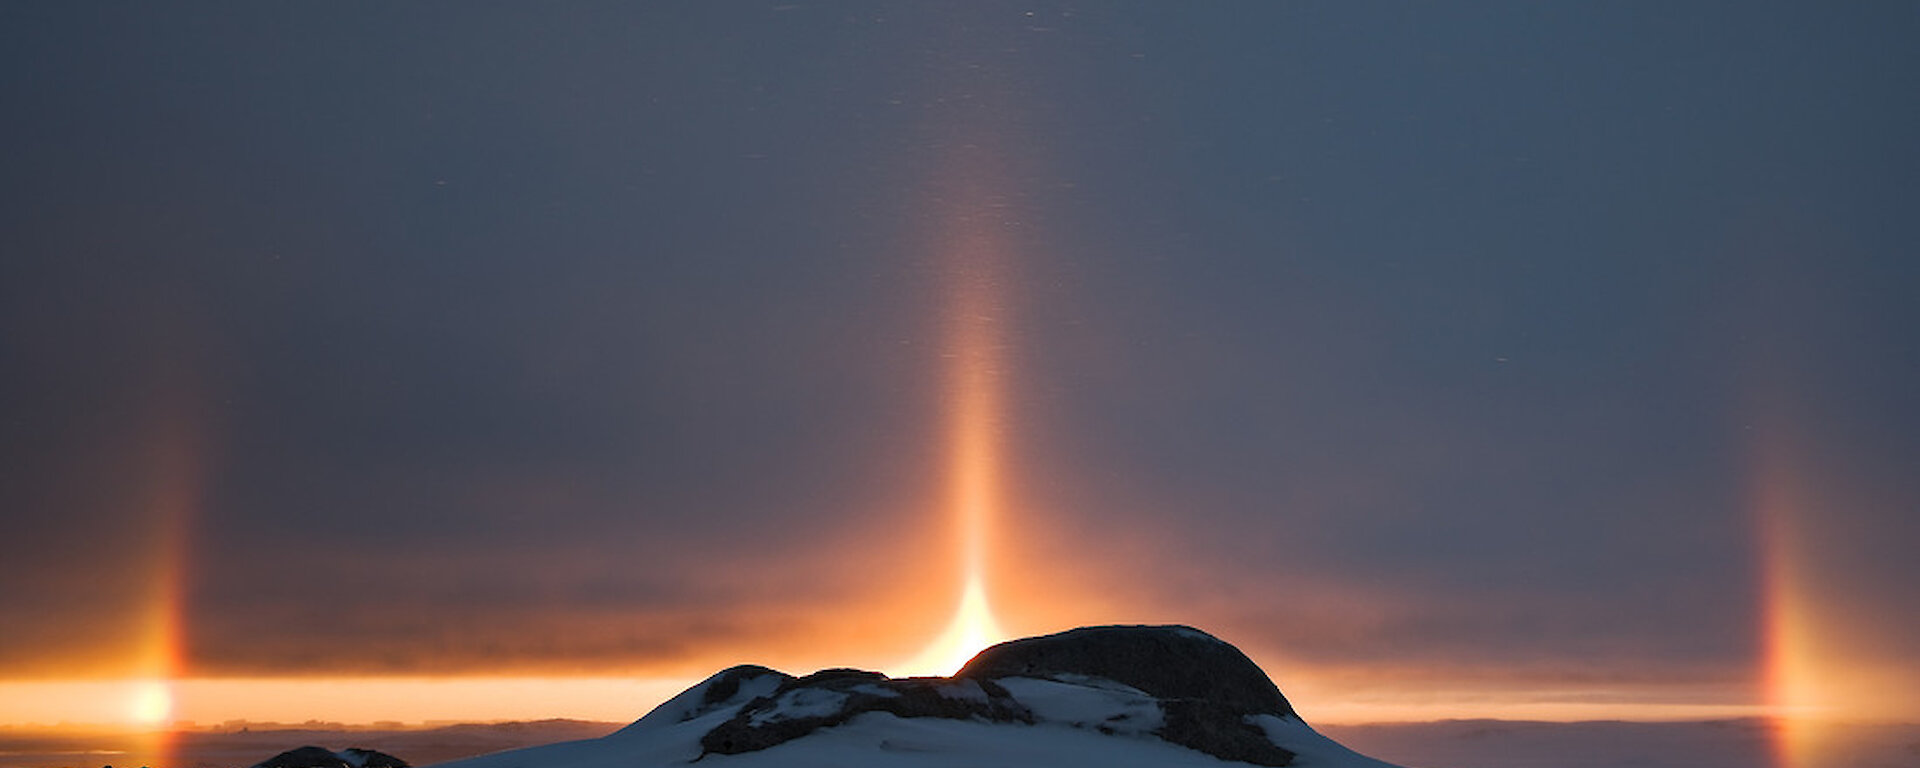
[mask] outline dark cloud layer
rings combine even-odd
[[[1330,664],[1685,670],[1716,681],[1756,665],[1759,573],[1751,515],[1756,431],[1789,436],[1811,499],[1808,549],[1876,655],[1915,659],[1920,622],[1908,601],[1920,455],[1920,302],[1916,19],[1907,5],[1516,5],[852,4],[24,5],[0,9],[0,134],[11,149],[0,161],[0,510],[0,674],[34,675],[100,668],[150,569],[156,467],[193,466],[197,499],[188,534],[189,667],[212,673],[642,667],[695,646],[748,648],[759,639],[947,595],[941,534],[941,268],[931,248],[958,172],[985,178],[1020,251],[1009,256],[1011,496],[999,584],[1019,628],[1047,630],[1060,602],[1111,606],[1116,618],[1202,621],[1262,652]],[[934,606],[877,636],[901,644],[938,624]]]

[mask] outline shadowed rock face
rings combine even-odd
[[[682,716],[682,720],[689,720],[725,704],[739,695],[743,684],[762,677],[772,676],[780,679],[782,686],[790,685],[796,678],[768,668],[756,665],[739,665],[718,673],[709,680],[699,705]]]
[[[319,746],[306,746],[287,751],[255,765],[251,768],[408,768],[408,763],[394,756],[374,750],[359,748],[349,748],[337,753]]]
[[[348,764],[331,750],[316,746],[305,746],[286,751],[253,766],[253,768],[349,768]]]
[[[1292,707],[1263,671],[1235,647],[1199,630],[1182,626],[1100,626],[1005,642],[982,651],[956,674],[955,679],[987,679],[1015,677],[1070,679],[1076,676],[1103,678],[1136,688],[1159,699],[1166,721],[1158,735],[1165,740],[1225,759],[1270,766],[1288,766],[1294,754],[1273,744],[1262,730],[1246,721],[1252,715],[1296,716]]]
[[[974,657],[954,676],[958,679],[987,679],[1018,676],[1044,678],[1065,675],[1084,675],[1117,681],[1164,700],[1205,700],[1244,714],[1295,715],[1294,710],[1263,671],[1235,647],[1194,628],[1170,625],[1166,626],[1103,626],[1079,628],[1051,635],[1015,640],[992,646]]]
[[[880,673],[845,669],[826,670],[796,679],[762,667],[736,667],[711,677],[698,701],[687,701],[682,721],[741,697],[743,685],[779,686],[750,700],[730,719],[707,732],[700,741],[704,754],[736,754],[766,749],[845,722],[865,712],[883,712],[904,718],[928,717],[1010,723],[1045,722],[1112,732],[1105,724],[1067,723],[1041,719],[997,681],[1009,678],[1030,678],[1076,685],[1119,683],[1149,697],[1162,716],[1151,735],[1222,759],[1269,766],[1287,766],[1295,755],[1273,743],[1249,718],[1256,715],[1295,716],[1292,708],[1265,674],[1236,648],[1196,629],[1178,626],[1106,626],[1008,642],[984,650],[952,678],[888,678]]]
[[[350,747],[337,753],[350,765],[360,768],[410,768],[409,764],[405,761],[392,755],[374,750],[354,747]]]

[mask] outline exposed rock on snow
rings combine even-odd
[[[839,725],[856,716],[867,712],[884,712],[902,718],[940,718],[1001,723],[1033,723],[1033,716],[1000,685],[992,680],[979,681],[938,678],[891,679],[879,673],[835,668],[786,681],[772,695],[758,698],[743,707],[733,718],[713,728],[702,737],[701,744],[706,753],[729,754],[756,751],[799,738],[820,729]]]
[[[1294,754],[1274,744],[1249,718],[1260,715],[1291,717],[1295,711],[1263,671],[1235,647],[1198,630],[1179,626],[1103,626],[1081,628],[1046,636],[1009,641],[982,651],[955,675],[959,679],[1029,677],[1059,680],[1102,678],[1127,685],[1159,700],[1166,724],[1155,734],[1168,741],[1228,760],[1271,766],[1289,765]]]
[[[700,762],[730,768],[857,766],[936,768],[988,765],[1016,768],[1086,764],[1122,768],[1218,767],[1222,762],[1303,768],[1395,768],[1345,749],[1308,728],[1265,674],[1236,648],[1194,628],[1110,625],[999,644],[976,657],[952,678],[889,678],[877,672],[833,668],[798,678],[765,667],[739,666],[722,671],[670,700],[630,726],[606,737],[496,754],[448,764],[444,768],[643,768]]]
[[[695,720],[719,710],[732,710],[772,693],[794,678],[790,675],[758,665],[739,665],[719,672],[657,707],[641,719],[614,734],[619,735],[634,731]]]
[[[350,747],[336,753],[352,768],[409,768],[409,763],[395,756],[378,751],[354,747]]]
[[[349,748],[336,752],[320,747],[310,745],[287,751],[254,765],[252,768],[408,768],[407,762],[391,755],[373,750],[358,748]]]
[[[1077,676],[1117,681],[1164,700],[1205,700],[1244,714],[1295,715],[1294,710],[1267,675],[1237,648],[1202,631],[1185,626],[1098,626],[1079,628],[1051,635],[1008,641],[983,650],[956,673],[955,678],[988,679],[1019,676],[1055,679]]]

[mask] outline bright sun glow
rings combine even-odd
[[[165,723],[173,711],[173,698],[168,686],[165,682],[157,680],[148,680],[137,683],[128,701],[128,714],[135,724],[143,726],[157,726]]]
[[[888,673],[894,676],[948,676],[957,671],[978,652],[988,646],[1006,638],[993,617],[979,578],[969,580],[958,608],[949,626],[915,658],[897,666]]]

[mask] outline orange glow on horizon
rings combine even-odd
[[[166,724],[133,723],[125,707],[143,695],[141,681],[115,680],[0,681],[0,723],[10,727],[68,728],[151,734],[172,727],[209,728],[232,722],[299,724],[313,721],[363,727],[385,722],[416,726],[457,722],[482,723],[560,718],[628,724],[699,681],[699,677],[647,676],[475,676],[436,677],[220,678],[177,678],[165,687],[173,699]],[[1707,720],[1767,716],[1766,708],[1736,702],[1731,693],[1682,691],[1678,697],[1633,687],[1609,691],[1557,691],[1544,684],[1485,685],[1480,679],[1427,680],[1419,688],[1385,681],[1359,686],[1337,675],[1295,674],[1280,684],[1311,724],[1350,724],[1480,718],[1547,721],[1616,720],[1628,721]],[[967,658],[962,650],[944,658],[930,658],[927,674],[949,675]],[[899,676],[912,674],[904,665],[887,673]]]
[[[362,727],[384,722],[418,725],[452,722],[531,721],[558,718],[625,723],[635,720],[659,704],[699,682],[699,677],[474,676],[434,677],[295,677],[177,678],[160,686],[153,681],[89,679],[0,681],[0,726],[53,729],[85,729],[145,735],[144,755],[163,751],[162,736],[175,727],[203,728],[231,722],[299,724],[316,721]],[[168,705],[163,722],[142,721],[131,715],[135,703],[145,700]]]

